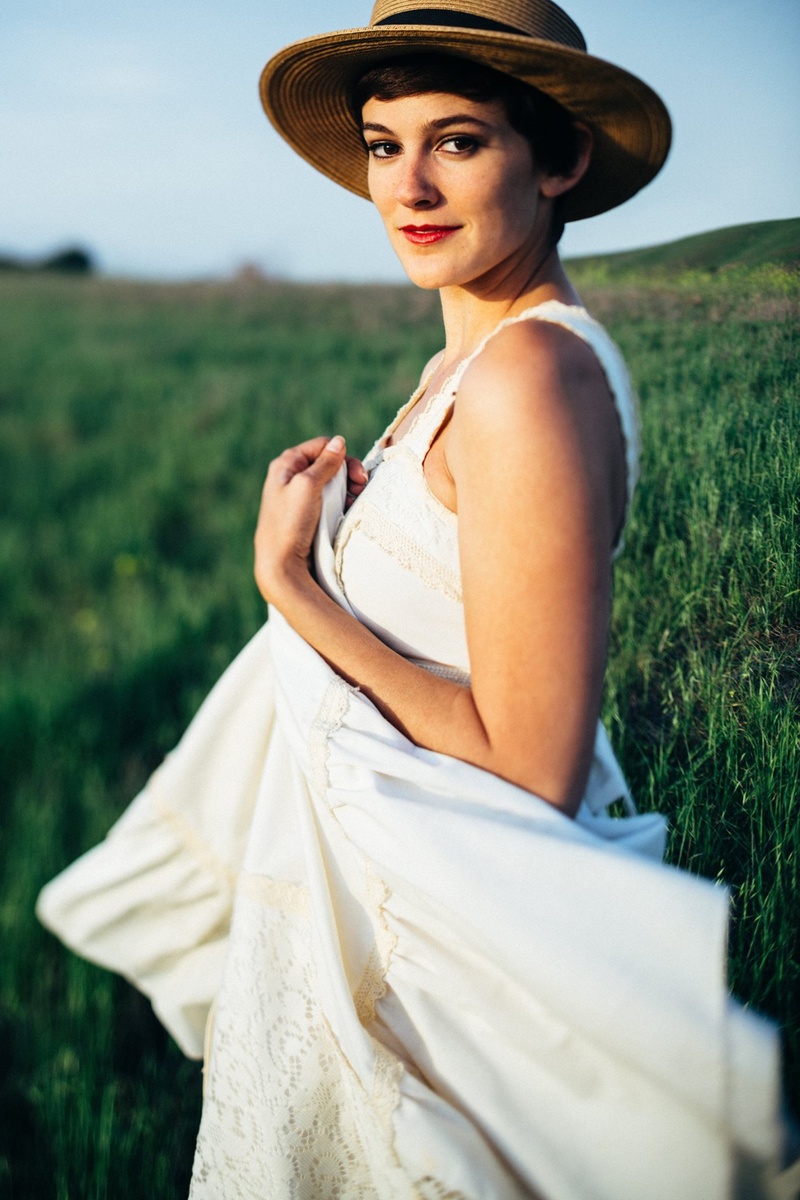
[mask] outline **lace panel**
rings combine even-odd
[[[441,592],[449,599],[457,603],[462,601],[461,582],[459,574],[449,569],[421,546],[402,528],[389,519],[381,510],[362,498],[356,514],[337,541],[335,555],[335,569],[337,580],[342,590],[346,591],[342,577],[344,555],[348,541],[357,532],[377,545],[391,558],[406,570],[414,574],[424,584],[433,590]]]
[[[237,903],[236,928],[216,1018],[207,1087],[190,1192],[190,1200],[262,1200],[269,1196],[316,1200],[382,1200],[380,1185],[371,1176],[352,1101],[353,1081],[343,1077],[349,1069],[318,1003],[319,983],[313,959],[311,931],[307,919],[297,913],[268,909],[243,894]]]

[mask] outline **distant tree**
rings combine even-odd
[[[42,260],[38,265],[38,269],[42,271],[58,272],[69,274],[91,274],[94,270],[94,263],[89,253],[81,247],[68,247]]]
[[[0,254],[0,271],[25,272],[54,272],[77,275],[86,275],[94,272],[95,265],[89,252],[78,246],[70,246],[44,258],[35,260],[29,260],[8,254]]]

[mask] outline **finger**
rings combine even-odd
[[[305,475],[313,480],[318,486],[323,486],[336,475],[344,460],[345,446],[344,440],[340,435],[336,435],[327,442],[316,459],[305,471]]]
[[[286,449],[275,459],[271,463],[268,471],[268,475],[283,485],[287,484],[294,476],[306,470],[315,461],[328,443],[329,439],[323,435]]]
[[[296,451],[305,456],[308,465],[315,461],[328,444],[331,439],[326,435],[320,435],[316,437],[303,442],[291,448],[294,451]]]
[[[354,487],[358,487],[363,488],[368,481],[368,475],[360,460],[351,456],[346,459],[349,483]]]
[[[304,470],[314,462],[330,440],[327,436],[321,435],[285,449],[274,461],[277,466],[295,472]]]

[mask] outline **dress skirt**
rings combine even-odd
[[[664,821],[652,814],[612,819],[602,811],[621,780],[601,740],[586,799],[574,821],[531,794],[471,765],[419,748],[385,720],[367,697],[341,679],[278,615],[273,615],[215,686],[183,739],[103,842],[43,889],[38,910],[42,921],[83,956],[121,973],[150,997],[158,1015],[187,1055],[205,1058],[205,1095],[191,1190],[193,1199],[500,1200],[706,1200],[766,1196],[781,1147],[776,1029],[729,1000],[726,979],[727,889],[662,864]],[[317,547],[317,572],[334,595],[332,541],[344,485],[340,478],[328,489]]]

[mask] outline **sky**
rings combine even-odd
[[[167,279],[227,276],[249,263],[269,274],[301,280],[400,281],[403,276],[372,205],[340,189],[293,154],[262,114],[257,92],[259,73],[270,54],[299,37],[368,23],[371,0],[234,0],[202,5],[186,0],[4,0],[0,21],[0,252],[38,256],[75,242],[90,249],[105,273]],[[655,244],[717,227],[800,215],[800,0],[570,0],[564,5],[587,37],[589,51],[641,76],[664,97],[676,127],[673,150],[662,174],[633,200],[608,214],[569,226],[562,245],[566,255],[600,253]]]

